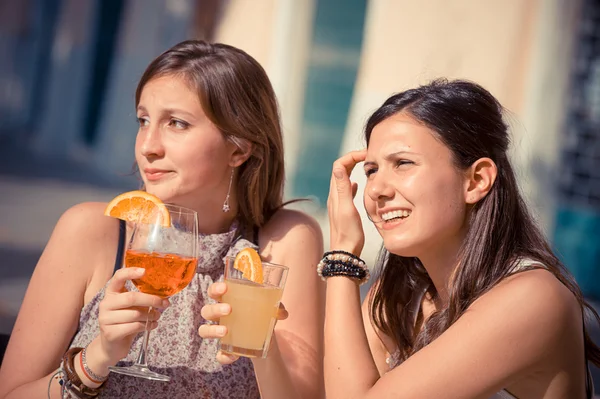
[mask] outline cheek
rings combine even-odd
[[[423,193],[423,200],[427,207],[427,212],[429,223],[435,224],[439,228],[443,227],[453,229],[460,228],[464,222],[466,206],[462,197],[461,185],[458,181],[447,180],[438,182],[431,186],[427,192]],[[430,228],[435,228],[435,225],[430,225]]]

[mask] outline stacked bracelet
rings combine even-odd
[[[338,250],[326,252],[317,267],[317,274],[325,281],[327,277],[340,276],[345,276],[357,280],[360,285],[366,283],[370,277],[370,273],[364,261],[355,255],[345,251]]]
[[[80,361],[80,365],[83,372],[88,379],[93,382],[97,384],[101,384],[108,379],[108,375],[101,376],[93,372],[88,366],[86,358],[86,354],[87,346],[81,352]]]
[[[94,398],[100,394],[100,388],[90,388],[83,383],[75,370],[74,363],[74,357],[84,348],[78,347],[73,347],[65,353],[62,360],[62,364],[66,378],[63,387],[74,395],[80,399],[87,399]]]

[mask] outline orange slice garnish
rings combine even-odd
[[[243,248],[237,255],[234,262],[234,268],[242,272],[243,278],[259,284],[263,284],[263,271],[261,259],[257,251],[252,248]]]
[[[161,225],[164,227],[171,227],[170,213],[162,201],[157,197],[144,191],[136,190],[124,193],[119,195],[109,202],[104,213],[105,215],[132,222],[151,223],[154,212],[158,211],[161,216]]]

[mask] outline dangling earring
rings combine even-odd
[[[234,173],[234,170],[236,169],[232,169],[228,191],[222,209],[223,212],[229,212],[230,210],[229,200],[231,191]]]

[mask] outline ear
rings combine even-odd
[[[237,167],[243,164],[250,156],[252,152],[254,147],[252,143],[247,140],[235,137],[228,143],[231,147],[232,152],[229,161],[229,166],[233,167]]]
[[[467,178],[465,196],[465,202],[468,204],[475,204],[486,196],[492,188],[497,176],[497,167],[493,159],[487,158],[481,158],[474,162],[467,170]]]

